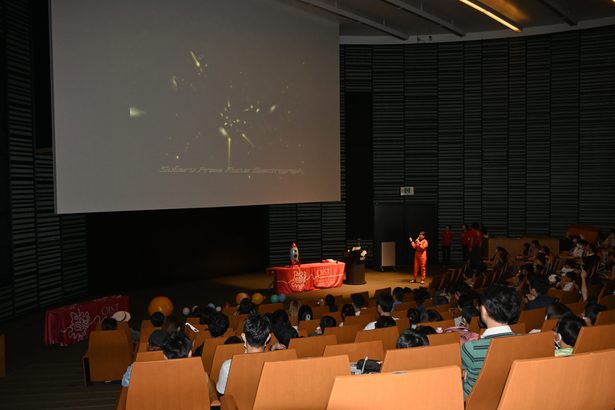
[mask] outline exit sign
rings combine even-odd
[[[405,187],[400,187],[400,195],[403,196],[413,196],[414,194],[414,187],[412,186],[409,186]]]

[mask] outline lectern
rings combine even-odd
[[[346,279],[343,283],[353,285],[361,285],[366,283],[365,278],[365,258],[366,252],[359,247],[355,247],[349,250],[344,253],[345,259]]]

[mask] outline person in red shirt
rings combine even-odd
[[[452,244],[453,236],[450,225],[446,225],[441,233],[441,239],[442,259],[443,263],[448,264],[450,263],[450,252]]]
[[[469,239],[468,247],[470,255],[470,267],[474,268],[478,268],[481,262],[481,256],[482,242],[483,236],[478,224],[479,223],[474,223],[471,225],[471,229],[468,235]]]
[[[466,262],[469,258],[469,230],[468,225],[464,223],[464,224],[461,225],[460,242],[461,240],[462,251],[463,261]]]
[[[426,250],[428,246],[428,242],[425,238],[425,232],[421,231],[416,239],[409,238],[412,247],[415,251],[414,260],[414,270],[413,274],[415,278],[411,280],[411,284],[416,282],[419,268],[421,272],[421,279],[420,283],[423,284],[425,283],[426,269],[427,255]]]

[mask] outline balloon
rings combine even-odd
[[[254,293],[252,297],[252,302],[257,305],[260,305],[265,299],[265,297],[261,294],[257,292],[258,293]]]
[[[282,293],[278,295],[279,302],[283,302],[286,301],[287,297],[285,294]]]
[[[242,292],[237,294],[235,300],[237,305],[239,305],[241,301],[242,300],[246,298],[250,298],[250,296],[246,293]]]
[[[152,299],[149,304],[148,309],[148,313],[151,315],[156,312],[160,312],[166,317],[170,316],[173,311],[173,305],[171,301],[168,297],[164,296],[157,296]]]
[[[275,294],[270,297],[271,304],[272,303],[278,303],[279,299],[278,295]]]
[[[185,316],[188,316],[191,312],[190,308],[186,307],[185,306],[182,310],[182,314]]]
[[[213,309],[217,308],[216,307],[215,304],[211,303],[210,302],[207,306]]]

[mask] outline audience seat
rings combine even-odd
[[[263,304],[259,305],[258,310],[258,314],[262,315],[266,313],[272,313],[278,310],[283,310],[284,308],[284,303],[270,303],[266,304]]]
[[[320,319],[315,319],[311,320],[304,320],[299,322],[298,329],[301,330],[305,330],[308,334],[308,335],[313,333],[319,327],[320,323]]]
[[[322,317],[330,314],[329,309],[329,307],[325,305],[321,305],[323,306],[318,306],[312,307],[313,319],[318,319],[318,320]]]
[[[209,374],[211,374],[212,368],[213,358],[217,347],[224,344],[227,337],[223,336],[214,338],[210,337],[205,339],[202,353],[201,358],[205,371]],[[199,346],[195,344],[193,347],[193,350]]]
[[[152,333],[156,330],[162,329],[160,327],[156,327],[150,326],[148,327],[143,327],[140,332],[139,341],[139,343],[147,343],[151,334]]]
[[[355,362],[366,357],[375,360],[384,360],[384,350],[382,341],[378,340],[373,341],[349,343],[333,345],[327,345],[323,353],[323,357],[343,355],[347,355],[350,361],[351,362]]]
[[[357,376],[340,376],[335,379],[327,407],[328,410],[361,410],[384,409],[406,409],[419,408],[427,410],[464,410],[462,387],[460,375],[460,368],[456,366],[448,366],[404,372],[373,374]]]
[[[432,322],[426,322],[417,324],[417,326],[430,326],[434,328],[435,329],[439,328],[446,329],[446,328],[455,326],[454,320],[453,319],[449,319],[447,320],[438,321]]]
[[[199,358],[179,359],[134,363],[131,376],[130,384],[127,391],[126,410],[166,410],[170,409],[185,410],[210,410],[210,404],[207,375]]]
[[[408,309],[412,308],[416,308],[416,302],[412,301],[408,302],[403,302],[394,306],[393,313],[394,311],[393,316],[400,317],[398,316],[406,317],[406,316]]]
[[[325,347],[324,346],[337,344],[337,337],[334,335],[322,335],[320,336],[316,336],[304,338],[295,338],[291,339],[288,347],[295,350],[298,358],[313,357],[322,357]]]
[[[560,319],[545,319],[542,326],[541,327],[541,331],[544,332],[549,332],[554,330],[559,320]]]
[[[611,294],[601,298],[599,303],[607,307],[608,310],[612,310],[615,309],[615,294]]]
[[[499,405],[498,410],[536,409],[547,410],[580,409],[613,410],[615,403],[615,350],[609,350],[592,353],[578,354],[567,357],[554,357],[513,361]]]
[[[459,342],[442,345],[417,347],[387,350],[384,359],[381,370],[382,372],[405,371],[446,366],[454,366],[461,367],[461,358]]]
[[[615,309],[604,311],[598,314],[595,325],[598,326],[600,325],[615,324]]]
[[[559,289],[553,288],[549,288],[548,293],[549,296],[558,300],[560,303],[565,304],[578,302],[580,297],[579,293],[576,291],[564,291]]]
[[[525,323],[527,332],[535,329],[541,329],[546,313],[546,308],[536,308],[538,309],[525,310],[521,311],[518,322],[521,323]]]
[[[427,336],[430,346],[435,346],[454,343],[459,347],[460,341],[460,337],[459,333],[453,332],[447,332],[449,333],[435,334],[429,335]]]
[[[487,352],[482,369],[472,390],[466,399],[466,410],[486,409],[490,410],[496,408],[501,396],[513,360],[546,357],[553,357],[554,351],[553,333],[548,332],[516,336],[493,338]]]
[[[378,316],[374,313],[366,313],[363,310],[360,315],[356,316],[347,316],[344,321],[344,326],[351,326],[356,325],[363,329],[367,324],[376,320]]]
[[[120,329],[110,331],[92,331],[89,336],[87,356],[84,360],[86,372],[86,381],[90,382],[120,380],[127,368],[133,361],[133,346],[126,336],[125,330]]]
[[[222,410],[231,409],[247,410],[252,409],[264,363],[297,359],[297,355],[295,350],[289,349],[270,352],[245,354],[241,354],[233,356],[230,369],[224,396],[221,397]]]
[[[392,288],[390,287],[385,287],[387,288],[383,288],[377,289],[375,290],[373,299],[377,299],[379,294],[389,295],[389,297],[392,293]]]
[[[350,343],[354,342],[356,335],[362,328],[356,325],[349,325],[345,326],[332,328],[326,328],[324,332],[325,335],[329,335],[331,334],[336,335],[338,343]]]
[[[370,330],[363,330],[356,333],[355,342],[363,342],[368,341],[381,340],[383,344],[384,350],[392,349],[396,348],[397,339],[399,338],[399,332],[397,326],[383,328]]]
[[[576,315],[581,315],[584,311],[586,303],[582,301],[578,301],[580,302],[570,303],[566,304],[567,307]]]
[[[139,352],[136,354],[136,358],[135,361],[137,362],[154,361],[161,360],[165,360],[165,358],[163,352],[159,350],[160,351]]]
[[[220,345],[216,346],[215,349],[211,367],[210,378],[214,384],[217,382],[221,366],[223,362],[229,359],[232,359],[234,355],[242,354],[245,353],[245,348],[243,344],[237,343],[238,344]]]
[[[336,376],[350,375],[348,356],[342,356],[336,356],[264,363],[254,403],[254,410],[324,409],[327,405]]]
[[[366,305],[369,299],[369,293],[368,291],[364,291],[362,292],[355,292],[351,294],[351,301],[353,295],[361,295],[366,303]]]
[[[579,353],[583,353],[601,350],[615,348],[615,324],[608,324],[606,325],[582,327],[577,338],[574,349],[575,354]]]

